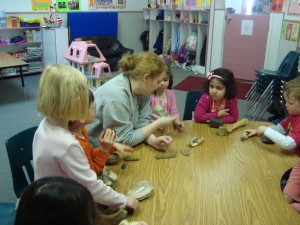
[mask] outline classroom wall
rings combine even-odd
[[[126,0],[126,8],[122,9],[109,9],[89,10],[88,4],[88,0],[81,0],[82,6],[81,11],[89,11],[93,12],[98,11],[100,12],[105,11],[119,11],[118,20],[118,40],[126,47],[134,49],[134,52],[141,52],[143,48],[142,49],[142,44],[139,38],[142,31],[142,9],[147,7],[148,3],[148,0]],[[28,19],[48,17],[50,13],[47,11],[32,11],[31,6],[31,0],[11,0],[7,1],[3,0],[0,0],[0,9],[5,10],[7,16],[21,16]],[[67,13],[59,13],[63,20],[64,20],[63,25],[65,28],[67,25]],[[130,35],[129,33],[129,29],[130,27]]]
[[[25,12],[32,11],[31,4],[31,0],[0,0],[0,9],[3,9],[8,12]],[[110,11],[133,11],[140,10],[143,8],[147,7],[148,3],[148,0],[126,0],[126,8],[124,9],[107,9]],[[81,0],[81,11],[85,11],[89,10],[88,1],[89,0]],[[99,11],[108,11],[105,9],[99,9],[101,10],[96,10]],[[54,0],[52,0],[52,2],[57,2]]]

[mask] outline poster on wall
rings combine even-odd
[[[66,12],[73,11],[77,11],[81,9],[81,0],[56,0],[56,9],[60,12]]]
[[[32,10],[36,11],[37,10],[50,10],[50,6],[52,6],[52,0],[32,0]]]
[[[126,0],[89,0],[89,8],[92,9],[125,9],[126,7]]]
[[[281,39],[293,42],[297,42],[298,41],[299,31],[299,26],[300,24],[295,23],[283,22],[282,26],[281,35]]]
[[[270,9],[272,4],[272,0],[256,0],[253,2],[252,11],[252,12],[261,13],[269,13],[270,11]],[[279,0],[277,0],[278,2],[279,5]],[[276,9],[276,4],[275,7]]]
[[[272,0],[272,2],[270,8],[270,12],[282,12],[284,1],[285,0]]]
[[[300,16],[300,0],[290,0],[289,6],[288,9],[288,15],[293,15]]]

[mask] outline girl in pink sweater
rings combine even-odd
[[[195,109],[194,118],[195,122],[209,122],[211,118],[218,118],[224,121],[224,123],[235,123],[238,119],[239,116],[237,94],[237,87],[235,81],[233,72],[227,69],[223,68],[218,68],[208,73],[207,76],[208,80],[203,84],[203,89],[204,93],[201,97]]]
[[[183,131],[184,124],[179,120],[179,114],[177,109],[175,93],[170,89],[172,89],[173,81],[173,76],[170,71],[169,69],[168,69],[164,78],[160,83],[159,87],[158,87],[152,95],[150,101],[150,105],[152,109],[152,115],[151,113],[152,120],[155,120],[162,116],[176,116],[176,118],[173,122],[174,127],[181,132]]]

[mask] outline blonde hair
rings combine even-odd
[[[50,65],[46,67],[41,76],[38,89],[38,98],[37,107],[39,112],[46,117],[58,119],[69,120],[78,120],[83,121],[87,118],[89,105],[88,91],[87,84],[87,80],[85,76],[78,70],[70,66],[62,65]]]
[[[145,52],[147,51],[136,54],[132,54],[134,55],[129,54],[123,55],[122,59],[119,62],[118,67],[119,65],[119,70],[128,76],[135,79],[142,76],[147,73],[153,78],[157,77],[159,75],[167,70],[167,67],[161,57],[152,52]]]
[[[285,93],[288,97],[295,97],[299,102],[300,100],[300,76],[298,75],[297,77],[289,81],[284,84],[284,89],[283,89]]]

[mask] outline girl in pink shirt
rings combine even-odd
[[[151,117],[153,121],[157,119],[162,116],[176,116],[176,118],[173,122],[174,127],[181,132],[183,131],[184,124],[179,120],[179,114],[177,109],[175,93],[171,90],[173,83],[173,76],[170,71],[169,68],[166,72],[164,79],[160,82],[160,85],[155,91],[152,95],[150,101],[150,105],[152,109],[152,112]]]
[[[195,122],[209,122],[211,118],[217,118],[222,120],[226,123],[235,123],[238,119],[239,116],[237,94],[237,87],[235,81],[233,72],[227,69],[223,68],[218,68],[208,73],[207,76],[208,80],[203,84],[203,89],[204,93],[201,97],[195,109],[194,118]]]
[[[110,187],[105,185],[102,181],[97,179],[96,173],[91,169],[83,149],[68,128],[68,122],[78,120],[85,121],[88,115],[89,104],[88,97],[87,78],[78,70],[70,66],[62,65],[49,65],[42,73],[38,89],[38,100],[37,104],[38,110],[45,117],[41,122],[34,136],[33,145],[33,158],[34,176],[35,180],[45,177],[57,176],[61,177],[70,178],[78,182],[87,188],[91,193],[95,202],[105,206],[115,212],[124,208],[134,211],[138,209],[139,204],[137,199],[117,192]],[[94,224],[103,224],[107,217],[103,217],[103,211],[97,206],[97,222]],[[123,219],[128,215],[125,212],[119,220]],[[110,130],[107,135],[110,135],[114,132]],[[140,224],[146,224],[141,222]]]

